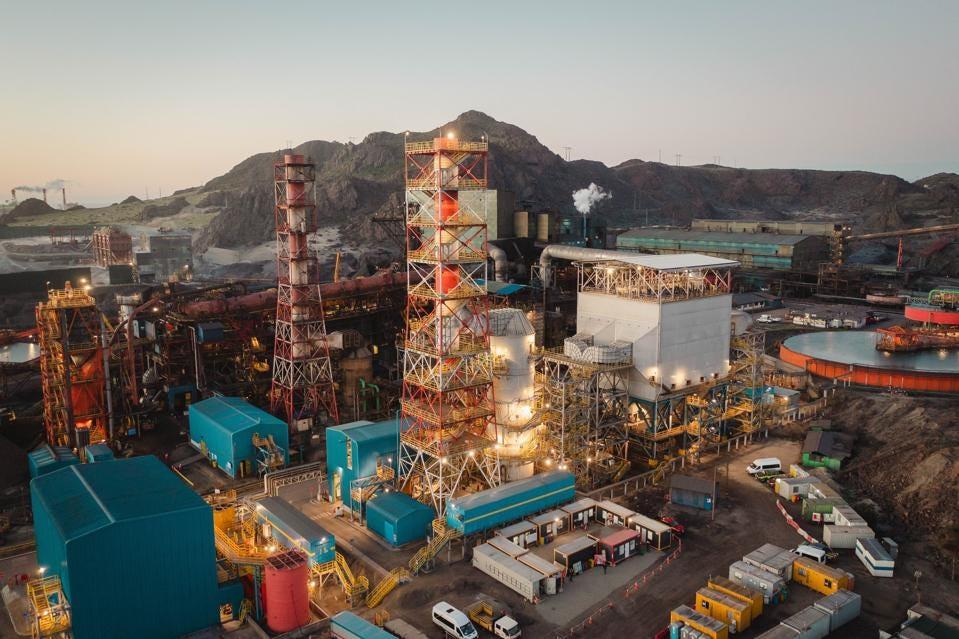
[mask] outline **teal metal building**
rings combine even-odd
[[[77,639],[105,639],[118,638],[167,639],[218,624],[218,596],[212,508],[152,455],[96,463],[69,466],[31,480],[31,489],[38,562],[47,575],[59,575],[72,610],[73,636]]]
[[[31,479],[58,470],[62,468],[80,463],[79,459],[68,447],[53,447],[47,444],[43,444],[33,451],[28,454],[28,466]]]
[[[92,463],[106,461],[114,459],[115,456],[111,448],[105,444],[100,443],[96,444],[90,444],[84,447],[83,451],[86,464],[87,463]]]
[[[410,542],[423,540],[430,533],[432,522],[435,518],[435,513],[432,508],[401,492],[392,491],[380,493],[366,503],[366,522],[367,528],[394,546],[401,546]]]
[[[395,639],[395,635],[381,628],[349,611],[343,611],[334,615],[330,620],[332,636],[337,639]]]
[[[376,478],[378,466],[391,468],[395,474],[398,457],[399,429],[397,420],[392,419],[375,423],[364,420],[327,428],[326,433],[327,460],[330,497],[333,502],[341,501],[348,507],[351,503],[350,487],[352,481]]]
[[[575,478],[571,473],[564,471],[551,471],[461,497],[450,499],[445,513],[447,524],[464,535],[470,535],[521,519],[535,513],[571,502],[575,495]]]
[[[312,519],[281,497],[267,497],[258,501],[256,507],[258,517],[270,525],[273,538],[282,546],[302,550],[308,557],[311,564],[323,564],[335,560],[335,537]]]
[[[264,439],[271,437],[284,456],[284,464],[289,464],[289,434],[287,424],[243,399],[236,397],[214,397],[189,405],[190,444],[207,457],[213,463],[233,478],[240,478],[257,474],[263,455],[253,443],[254,434]]]
[[[830,261],[828,241],[823,236],[756,232],[749,233],[663,228],[637,228],[621,234],[616,239],[616,249],[657,254],[697,253],[739,261],[744,268],[760,268],[781,270],[800,269],[817,269],[820,263]]]

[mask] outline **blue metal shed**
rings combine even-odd
[[[431,529],[431,524],[436,515],[432,508],[403,493],[393,491],[379,494],[367,503],[366,512],[366,527],[396,547],[414,541],[425,539]]]
[[[446,512],[446,520],[448,525],[466,535],[484,531],[522,518],[533,513],[570,502],[575,497],[575,478],[571,473],[564,471],[550,471],[473,494],[449,500]]]
[[[189,406],[190,444],[202,453],[233,478],[250,476],[257,472],[259,451],[253,444],[254,433],[263,438],[271,438],[282,451],[285,465],[289,463],[289,437],[287,424],[266,412],[237,397],[212,397]]]
[[[72,610],[73,636],[79,639],[126,637],[165,639],[208,627],[218,622],[218,599],[212,508],[153,456],[143,456],[109,462],[69,466],[32,480],[31,489],[38,562],[50,574],[59,575]]]
[[[44,444],[28,454],[28,464],[31,479],[54,471],[64,467],[80,463],[78,457],[73,453],[71,449],[64,447],[52,447],[48,444]]]
[[[375,423],[364,420],[327,428],[326,439],[329,488],[332,502],[341,501],[345,504],[350,505],[350,483],[354,480],[376,476],[378,462],[396,471],[399,428],[397,420],[393,419]]]
[[[343,611],[331,617],[331,632],[334,639],[396,639],[394,635],[348,611]]]
[[[115,455],[108,445],[100,443],[98,444],[90,444],[84,447],[84,456],[87,463],[101,462],[111,460],[115,458]]]
[[[315,521],[285,500],[279,497],[267,497],[257,502],[256,511],[259,516],[271,525],[275,537],[282,546],[300,549],[308,555],[312,564],[323,564],[335,560],[335,538]]]

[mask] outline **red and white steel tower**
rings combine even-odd
[[[493,487],[499,483],[495,446],[495,431],[491,436],[487,426],[494,413],[491,394],[492,368],[489,346],[489,309],[485,282],[487,274],[487,228],[486,224],[487,142],[462,142],[452,137],[405,144],[406,220],[408,288],[399,466],[403,488],[422,501],[429,500],[441,515],[449,498],[469,482]]]
[[[273,375],[271,398],[271,412],[287,421],[292,432],[305,432],[321,422],[339,423],[331,363],[322,306],[317,255],[308,245],[309,235],[316,231],[315,190],[315,166],[300,155],[286,154],[282,161],[274,165],[278,287]]]

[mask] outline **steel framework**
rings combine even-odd
[[[731,342],[732,355],[731,359],[732,365],[728,395],[728,402],[725,417],[730,423],[731,430],[736,434],[744,434],[756,432],[762,428],[766,419],[766,407],[761,398],[765,382],[763,359],[765,351],[765,331],[749,330],[739,335],[734,335]]]
[[[481,199],[484,209],[460,201],[459,191],[487,188],[487,142],[462,142],[452,138],[437,138],[430,141],[405,144],[406,226],[408,293],[404,347],[404,375],[400,437],[399,474],[403,488],[421,500],[431,502],[438,513],[443,513],[448,499],[466,485],[496,486],[499,482],[494,443],[486,427],[493,413],[488,304],[485,286],[487,263],[487,235],[485,198]]]
[[[661,396],[654,401],[634,399],[627,424],[632,454],[636,457],[652,461],[682,454],[694,459],[704,443],[720,440],[728,434],[725,419],[728,403],[728,379],[724,378],[718,382],[698,386],[694,389]]]
[[[318,276],[318,260],[315,251],[309,246],[308,237],[316,231],[315,180],[315,166],[300,155],[286,154],[283,161],[274,165],[275,217],[277,244],[277,269],[278,285],[271,411],[286,420],[292,432],[305,432],[316,426],[317,421],[338,424],[338,413]]]
[[[573,472],[582,488],[591,488],[615,479],[627,470],[628,437],[626,422],[628,400],[627,377],[631,364],[631,360],[615,363],[597,363],[579,360],[554,350],[545,352],[541,361],[538,385],[543,390],[539,400],[543,418],[546,458],[539,462],[548,469],[556,467]]]
[[[105,324],[93,298],[81,290],[73,289],[68,282],[64,289],[56,289],[48,291],[48,301],[39,303],[36,309],[36,321],[39,331],[41,380],[44,412],[44,421],[48,443],[80,448],[87,444],[105,441],[108,437],[110,406],[108,385],[109,375],[109,351],[104,346]]]
[[[664,303],[674,301],[728,294],[731,290],[732,270],[728,267],[696,267],[677,269],[656,269],[630,263],[616,261],[593,263],[586,269],[582,264],[578,270],[578,290],[582,292],[597,292],[628,299],[637,299]]]

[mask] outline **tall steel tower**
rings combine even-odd
[[[278,287],[271,411],[288,422],[291,432],[306,432],[319,422],[338,423],[338,414],[319,283],[318,261],[315,251],[308,246],[308,236],[316,231],[315,192],[315,166],[300,155],[287,154],[274,168]]]
[[[488,423],[494,413],[491,395],[492,369],[489,347],[489,309],[485,284],[487,264],[486,188],[488,143],[460,141],[451,137],[405,144],[406,222],[408,293],[399,469],[404,488],[423,501],[430,501],[441,516],[450,497],[468,483],[495,487],[499,482],[495,452],[496,434],[488,432]]]

